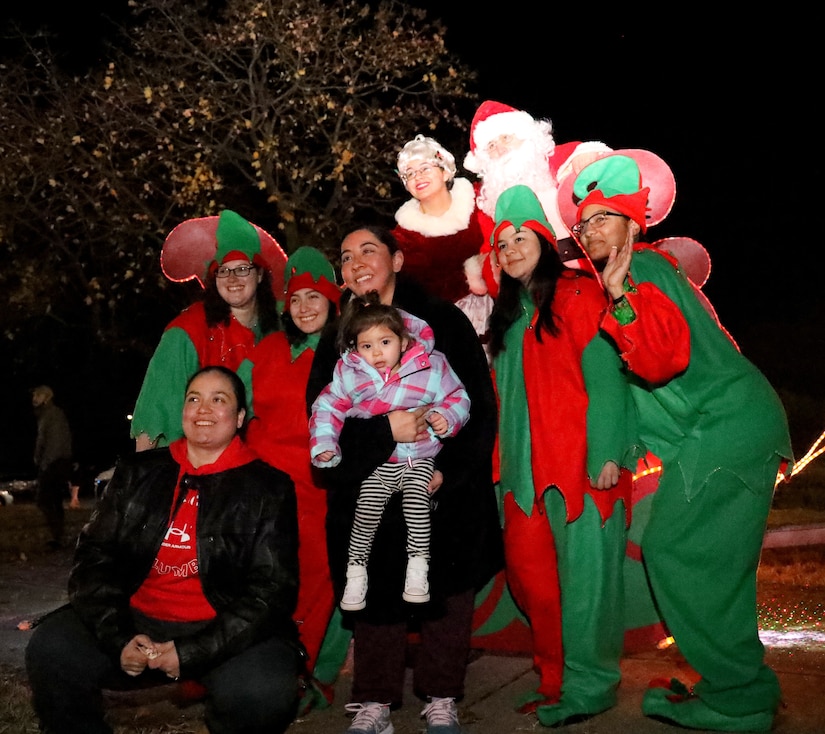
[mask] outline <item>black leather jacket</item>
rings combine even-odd
[[[175,640],[182,676],[196,677],[255,643],[276,635],[298,645],[297,629],[292,619],[298,588],[298,528],[294,485],[288,475],[258,460],[223,472],[192,477],[199,490],[197,549],[199,572],[205,596],[218,614],[199,632]],[[179,469],[167,448],[141,452],[120,462],[95,512],[80,534],[69,582],[69,602],[94,632],[105,651],[119,658],[120,652],[136,633],[129,608],[130,598],[148,574],[166,532]]]

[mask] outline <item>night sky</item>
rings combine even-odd
[[[733,330],[772,313],[791,322],[808,318],[808,309],[816,306],[820,324],[824,314],[820,280],[825,242],[819,227],[799,229],[797,219],[807,209],[798,196],[822,176],[821,132],[813,130],[813,104],[804,90],[814,82],[810,64],[811,18],[776,9],[729,18],[697,14],[696,5],[658,4],[658,15],[618,4],[613,12],[564,10],[544,18],[530,3],[515,0],[491,9],[486,19],[468,16],[459,3],[412,2],[445,21],[448,46],[479,72],[481,98],[496,100],[552,121],[557,142],[600,140],[613,148],[647,148],[670,164],[676,180],[676,199],[669,218],[650,230],[651,237],[684,236],[699,240],[711,254],[712,272],[705,289],[724,322]],[[815,242],[804,236],[804,229],[815,232]]]
[[[814,116],[821,105],[821,81],[814,76],[822,61],[811,61],[821,47],[815,20],[787,5],[755,11],[752,5],[732,18],[698,13],[694,5],[658,4],[654,14],[622,3],[613,10],[546,7],[539,15],[536,4],[518,0],[468,11],[467,3],[419,0],[409,4],[425,8],[448,27],[447,46],[479,74],[478,97],[499,101],[552,121],[557,142],[600,140],[613,148],[647,148],[666,160],[675,174],[677,193],[670,217],[650,231],[651,239],[680,235],[701,241],[712,258],[712,271],[704,290],[743,351],[780,387],[803,391],[825,401],[825,290],[822,286],[824,236],[820,224],[821,130],[814,130]],[[88,0],[84,4],[34,0],[0,10],[0,20],[10,13],[36,18],[51,17],[74,47],[93,49],[101,11],[125,7],[125,0]],[[461,163],[468,147],[452,151]]]
[[[699,11],[695,4],[657,4],[653,10],[625,3],[612,10],[546,6],[540,14],[535,3],[518,0],[468,11],[467,3],[413,0],[408,4],[427,9],[430,19],[442,19],[447,29],[447,47],[478,73],[479,99],[493,99],[552,121],[557,142],[600,140],[613,148],[647,148],[666,160],[674,172],[678,192],[670,216],[650,232],[651,237],[684,236],[700,240],[712,257],[712,272],[705,289],[724,321],[737,327],[751,320],[756,304],[792,321],[814,304],[823,316],[821,288],[815,279],[822,264],[823,235],[815,228],[799,228],[794,220],[800,216],[799,197],[822,175],[821,132],[812,130],[820,83],[814,79],[811,52],[818,47],[814,20],[787,4],[721,16]],[[53,0],[32,0],[0,12],[34,20],[50,16],[67,44],[92,51],[103,26],[101,14],[125,12],[126,0],[88,0],[81,5]],[[452,151],[461,162],[467,149]],[[816,240],[799,236],[813,230]]]

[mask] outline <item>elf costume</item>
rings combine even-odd
[[[792,454],[786,416],[779,398],[761,372],[745,358],[709,312],[675,259],[642,243],[635,245],[623,295],[603,318],[602,327],[614,341],[628,371],[628,381],[638,414],[640,438],[662,462],[661,476],[642,541],[642,551],[653,591],[667,626],[683,656],[701,678],[690,690],[676,682],[649,689],[642,703],[644,714],[665,718],[685,727],[726,731],[769,731],[781,696],[776,674],[764,663],[764,650],[758,634],[756,608],[756,571],[778,471],[788,469]],[[650,192],[635,159],[618,151],[582,169],[572,189],[579,203],[575,222],[580,222],[585,208],[594,205],[623,214],[646,230],[645,208]]]
[[[313,482],[309,450],[309,433],[306,403],[306,386],[320,333],[306,334],[290,339],[283,330],[265,336],[255,348],[252,372],[252,399],[254,415],[247,428],[247,442],[265,461],[289,474],[295,485],[298,509],[300,582],[295,616],[301,638],[309,656],[309,671],[315,668],[335,603],[328,562],[325,525],[327,508],[327,494]],[[336,284],[333,267],[319,250],[303,245],[286,260],[283,320],[289,319],[289,301],[294,292],[306,288],[316,290],[332,302],[328,318],[334,319],[342,291]],[[314,678],[320,678],[322,685],[334,682],[346,653],[350,637],[349,631],[341,631],[342,643],[337,642],[333,626],[327,653],[334,660],[330,670],[315,671]],[[314,700],[304,700],[304,708],[325,703],[317,694]],[[340,628],[340,620],[332,622]]]
[[[632,405],[616,352],[599,333],[599,323],[608,303],[596,277],[570,268],[557,279],[552,308],[559,333],[536,332],[537,304],[528,288],[520,288],[521,314],[504,333],[504,347],[493,360],[500,405],[499,446],[507,578],[512,594],[530,621],[534,659],[541,681],[534,699],[542,723],[558,723],[576,716],[596,714],[615,705],[624,632],[622,575],[634,464]],[[534,193],[525,186],[514,186],[499,197],[492,245],[506,226],[534,230],[555,246],[555,236]],[[622,468],[618,484],[604,491],[591,486],[608,460]]]
[[[167,326],[148,366],[133,414],[131,433],[133,439],[144,433],[158,446],[166,446],[183,435],[181,423],[185,383],[200,367],[213,364],[226,366],[239,374],[249,390],[251,382],[252,351],[256,343],[263,335],[256,324],[250,329],[230,315],[228,323],[207,324],[203,302],[197,302],[186,309]],[[209,274],[224,262],[245,258],[259,267],[269,269],[274,289],[281,282],[286,255],[270,235],[232,211],[224,210],[219,216],[188,220],[174,229],[165,241],[161,257],[162,268],[168,279],[179,282],[196,278],[203,287]]]

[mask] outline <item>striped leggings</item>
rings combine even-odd
[[[385,463],[377,467],[361,484],[350,538],[348,558],[349,565],[367,565],[373,540],[385,508],[392,494],[398,491],[402,491],[402,509],[407,527],[406,549],[408,557],[422,557],[429,560],[430,528],[430,494],[427,488],[434,472],[434,459],[429,458],[397,463]]]

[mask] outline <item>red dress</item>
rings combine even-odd
[[[393,232],[404,255],[403,271],[418,282],[431,294],[454,303],[470,292],[464,274],[464,261],[479,252],[483,238],[473,185],[464,178],[456,178],[451,189],[452,204],[449,210],[440,216],[432,216],[422,213],[418,200],[412,199],[405,203],[396,213],[397,225]]]

